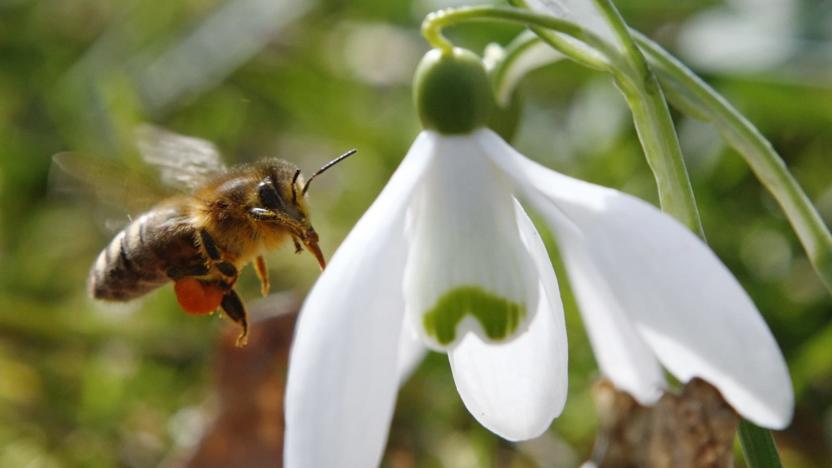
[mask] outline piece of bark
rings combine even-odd
[[[617,390],[608,379],[599,380],[593,387],[593,396],[599,419],[599,428],[591,461],[600,467],[703,468],[733,467],[733,444],[738,418],[736,413],[724,400],[718,390],[703,380],[695,378],[685,385],[680,394],[667,393],[652,407],[641,406],[627,393]]]
[[[299,305],[295,300],[270,300],[271,297],[252,305],[250,313],[253,323],[251,327],[247,346],[241,349],[235,346],[237,330],[230,326],[223,334],[220,344],[215,367],[216,390],[219,404],[217,416],[183,466],[190,468],[225,468],[230,467],[273,468],[282,466],[284,427],[283,403],[288,355]]]

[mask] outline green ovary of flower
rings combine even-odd
[[[417,69],[414,78],[414,96],[417,109],[424,128],[437,131],[444,134],[463,134],[486,125],[494,103],[492,91],[486,71],[480,59],[476,54],[464,49],[455,48],[448,51],[433,49],[424,56]]]
[[[423,323],[426,333],[434,338],[442,345],[450,344],[456,337],[456,329],[458,324],[466,315],[470,315],[478,321],[486,335],[493,340],[499,340],[507,338],[515,331],[526,314],[525,306],[487,292],[476,286],[461,286],[446,293],[438,299],[434,307],[423,316]]]

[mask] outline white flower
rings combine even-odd
[[[557,282],[544,245],[518,200],[538,213],[555,234],[602,372],[645,405],[656,401],[665,387],[662,366],[683,383],[697,375],[714,385],[740,414],[759,425],[781,429],[790,421],[793,403],[790,379],[779,348],[749,297],[709,248],[678,222],[638,198],[562,175],[526,159],[480,122],[466,130],[447,132],[423,130],[382,193],[343,242],[307,298],[298,323],[290,363],[286,401],[285,463],[287,467],[364,467],[377,465],[382,455],[401,375],[425,346],[448,354],[457,389],[468,410],[484,427],[509,440],[529,439],[543,433],[563,408],[567,387],[567,345]]]
[[[665,385],[660,364],[682,382],[698,375],[716,386],[730,404],[749,420],[767,427],[782,428],[790,421],[792,405],[791,385],[785,364],[773,337],[745,292],[712,252],[682,225],[638,198],[558,174],[523,157],[490,130],[480,129],[468,135],[446,136],[430,130],[422,132],[387,186],[337,251],[303,306],[292,353],[287,394],[286,466],[373,466],[382,452],[399,382],[399,349],[412,346],[415,334],[428,346],[448,352],[456,385],[468,409],[484,426],[511,441],[538,436],[561,410],[566,396],[566,340],[556,280],[540,238],[514,196],[520,196],[543,217],[556,235],[602,372],[644,404],[655,402]],[[467,284],[524,307],[525,314],[513,331],[496,330],[507,339],[504,343],[483,331],[481,323],[469,314],[458,323],[453,341],[443,344],[424,325],[425,315],[443,294]]]

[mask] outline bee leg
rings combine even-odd
[[[276,221],[287,226],[293,226],[298,228],[302,227],[299,222],[284,213],[278,211],[270,210],[258,207],[254,207],[249,210],[249,216],[258,221]]]
[[[254,219],[258,221],[276,221],[287,226],[293,227],[296,229],[303,229],[303,227],[295,220],[280,212],[269,210],[262,208],[257,207],[249,209],[249,215]],[[298,238],[292,235],[292,238],[295,249],[295,253],[299,253],[304,250]]]
[[[199,245],[201,245],[208,259],[207,263],[211,264],[219,270],[222,275],[229,279],[232,286],[235,283],[238,276],[238,269],[230,262],[223,260],[220,251],[212,237],[205,229],[199,229],[199,236],[200,240]]]
[[[240,326],[242,330],[236,341],[237,347],[244,347],[247,343],[248,328],[247,313],[244,305],[238,294],[233,289],[229,289],[224,295],[221,302],[221,308],[229,318]]]
[[[203,248],[209,259],[215,261],[219,261],[221,258],[221,254],[212,236],[204,229],[199,229],[199,243]]]
[[[257,257],[255,263],[255,270],[260,281],[261,285],[261,293],[264,297],[268,295],[270,287],[268,272],[265,261],[264,257],[261,255]]]
[[[254,207],[249,210],[249,215],[255,219],[259,221],[270,221],[279,219],[280,215],[276,212],[271,210],[263,209],[265,208]]]
[[[226,261],[222,261],[214,264],[215,267],[226,277],[231,280],[233,285],[234,281],[235,283],[238,276],[238,271],[236,267],[231,263]]]

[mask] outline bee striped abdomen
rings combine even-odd
[[[166,283],[169,279],[167,272],[171,265],[193,264],[202,262],[194,244],[193,229],[185,216],[174,207],[156,209],[143,215],[117,234],[110,244],[100,254],[91,270],[88,283],[90,293],[93,298],[115,301],[125,301],[141,296]]]

